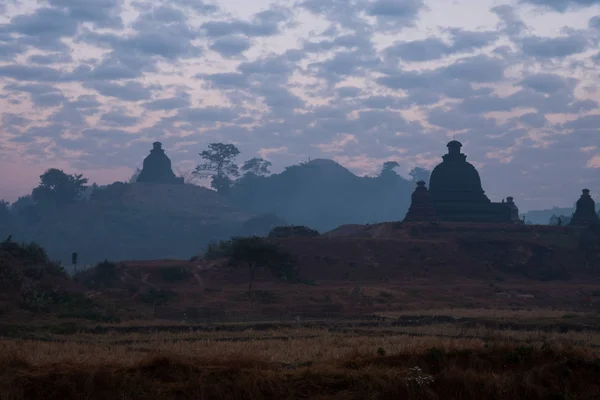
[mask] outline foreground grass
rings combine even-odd
[[[598,334],[570,332],[565,333],[462,330],[453,325],[440,324],[427,327],[334,327],[328,329],[288,328],[259,331],[250,328],[242,332],[128,333],[57,335],[48,334],[41,340],[0,339],[0,400],[47,399],[357,399],[600,399],[600,363],[597,352]]]
[[[396,354],[370,357],[348,354],[336,361],[321,362],[292,365],[267,361],[241,353],[236,357],[227,356],[215,358],[210,356],[195,357],[170,354],[128,358],[120,362],[77,356],[78,361],[47,362],[46,356],[35,362],[27,361],[13,352],[0,356],[0,399],[285,399],[289,398],[334,399],[592,399],[600,397],[600,385],[597,381],[600,365],[597,361],[574,349],[546,347],[519,347],[493,346],[474,350],[429,348]],[[82,349],[70,348],[72,355],[79,353]]]

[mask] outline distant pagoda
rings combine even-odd
[[[153,142],[153,148],[143,162],[143,168],[136,181],[138,183],[152,183],[175,184],[183,184],[184,182],[183,178],[176,177],[171,168],[171,161],[162,148],[162,144],[159,142]]]
[[[404,220],[404,222],[426,222],[437,221],[438,219],[436,212],[431,202],[429,192],[423,180],[417,181],[417,186],[411,197],[411,204]]]
[[[595,207],[595,203],[590,194],[590,189],[583,189],[580,198],[576,203],[576,210],[572,217],[570,224],[571,226],[582,227],[586,227],[595,224],[600,223],[600,218],[596,212]]]

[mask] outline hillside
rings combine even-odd
[[[585,299],[598,291],[600,271],[593,267],[586,266],[580,240],[581,231],[563,227],[514,225],[458,224],[385,224],[345,226],[317,237],[290,237],[276,240],[280,246],[296,256],[300,283],[294,284],[278,281],[266,271],[259,271],[255,285],[257,300],[255,312],[273,316],[282,313],[340,313],[379,312],[416,307],[485,307],[502,305],[506,307],[579,307]],[[159,313],[161,318],[180,318],[184,314],[189,317],[202,315],[222,318],[247,309],[248,270],[230,267],[226,260],[162,260],[148,261],[134,260],[121,263],[116,267],[117,274],[99,297],[126,303],[137,314]],[[171,296],[159,308],[150,309],[142,299],[159,295]],[[83,280],[93,280],[93,271],[89,271]],[[590,302],[595,307],[600,306],[599,302]]]
[[[215,220],[241,222],[249,218],[248,214],[241,212],[230,205],[227,200],[212,190],[195,185],[148,184],[134,183],[130,184],[116,183],[94,192],[86,206],[91,207],[107,208],[118,207],[159,214],[167,213],[172,216],[186,216],[202,218],[207,221]]]
[[[289,167],[281,173],[265,177],[248,176],[239,180],[234,187],[230,196],[232,204],[251,213],[274,213],[292,224],[303,225],[322,231],[333,229],[343,224],[354,223],[360,224],[399,220],[403,219],[410,204],[410,197],[415,185],[393,172],[375,177],[358,177],[342,166],[331,160],[317,159],[302,164]]]
[[[262,220],[250,214],[239,211],[211,189],[190,185],[130,184],[116,183],[93,193],[89,200],[85,200],[61,210],[40,211],[33,209],[24,221],[7,232],[0,232],[4,235],[12,234],[18,241],[34,241],[46,248],[51,258],[60,260],[66,265],[70,265],[71,252],[78,252],[80,265],[91,264],[107,259],[115,260],[128,259],[149,259],[169,257],[188,258],[199,251],[211,241],[224,239],[236,234],[247,234],[246,221],[251,220],[255,233],[266,234],[272,227],[272,222],[265,221],[266,226],[261,230]],[[3,231],[9,228],[0,227]]]

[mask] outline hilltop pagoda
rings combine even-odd
[[[431,201],[429,193],[424,181],[421,180],[417,182],[417,186],[411,197],[411,204],[404,220],[404,222],[431,222],[439,220]]]
[[[483,190],[480,175],[474,166],[466,161],[466,155],[461,152],[462,144],[454,139],[447,144],[448,154],[444,155],[442,163],[435,167],[431,174],[429,189],[432,204],[440,221],[465,222],[508,223],[520,223],[517,207],[512,197],[507,197],[508,202],[497,203],[491,202]]]
[[[586,227],[595,224],[600,223],[600,218],[596,212],[595,207],[595,203],[590,194],[590,189],[583,189],[580,198],[576,203],[576,210],[572,217],[570,224],[571,226],[582,227]]]
[[[162,148],[162,144],[159,142],[153,142],[153,148],[143,162],[143,168],[136,181],[138,183],[151,183],[174,184],[183,184],[184,182],[183,178],[176,177],[172,170],[171,161]]]

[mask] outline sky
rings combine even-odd
[[[600,199],[600,0],[252,0],[201,1],[197,0],[1,0],[0,13],[0,197],[12,201],[35,188],[43,171],[51,167],[82,174],[100,185],[129,178],[157,140],[162,142],[177,171],[188,171],[201,162],[198,154],[212,142],[234,143],[240,150],[239,162],[258,156],[272,161],[274,172],[310,158],[332,158],[358,175],[376,175],[385,161],[398,161],[398,172],[404,175],[415,166],[432,169],[446,152],[446,143],[454,137],[463,143],[463,151],[479,170],[487,195],[495,202],[512,195],[521,211],[573,204],[586,186]]]

